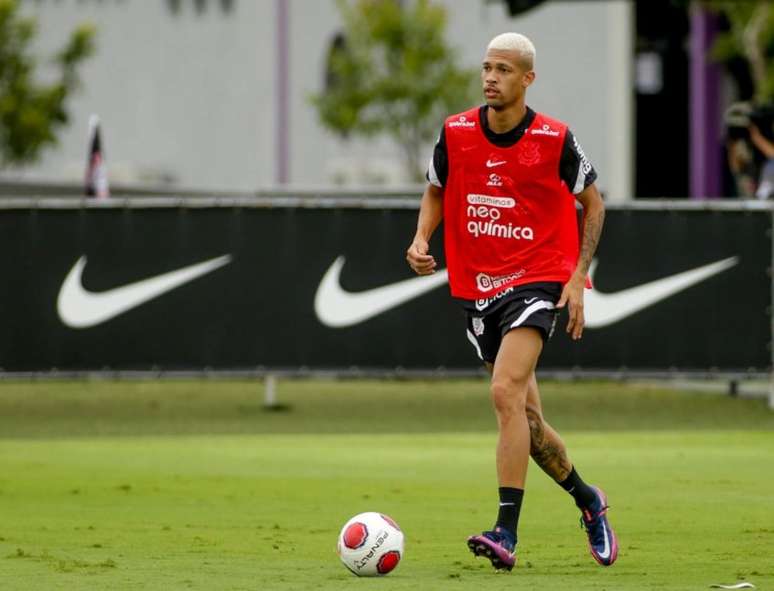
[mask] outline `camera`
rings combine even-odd
[[[748,102],[738,102],[731,105],[726,111],[724,115],[724,119],[728,132],[728,138],[734,140],[749,139],[749,125],[754,124],[767,139],[774,139],[774,104],[754,105]]]

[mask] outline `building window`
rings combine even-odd
[[[175,15],[179,14],[190,6],[198,14],[203,14],[214,8],[215,10],[219,9],[222,13],[229,14],[233,12],[236,0],[167,0],[167,6],[171,13]]]

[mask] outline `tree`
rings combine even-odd
[[[454,51],[445,43],[446,14],[444,8],[433,4],[430,0],[414,0],[406,7],[394,0],[336,0],[344,21],[344,34],[334,42],[329,55],[326,89],[312,99],[323,125],[343,137],[354,135],[372,136],[384,133],[392,137],[402,149],[407,171],[413,180],[422,181],[423,171],[419,164],[422,146],[436,137],[445,116],[469,107],[473,99],[472,84],[476,77],[474,70],[457,68]]]
[[[19,7],[16,0],[0,0],[0,167],[35,162],[45,147],[56,144],[55,132],[69,121],[65,107],[67,99],[78,86],[77,66],[94,51],[94,28],[90,25],[82,25],[72,32],[67,43],[52,59],[57,72],[57,82],[44,84],[35,81],[35,72],[39,62],[31,53],[30,46],[38,29],[35,19],[21,17],[18,12]]]
[[[759,103],[774,102],[774,7],[770,0],[756,0],[745,2],[734,0],[704,0],[703,4],[713,11],[724,14],[728,21],[730,30],[718,36],[712,48],[713,57],[721,61],[726,61],[742,56],[748,64],[755,89],[754,100]]]

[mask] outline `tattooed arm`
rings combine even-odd
[[[595,184],[591,184],[576,196],[579,202],[583,205],[584,215],[583,234],[579,259],[575,274],[585,281],[593,256],[596,251],[604,222],[605,212],[604,204]]]
[[[567,327],[567,331],[575,341],[581,338],[585,321],[583,309],[583,291],[587,274],[601,234],[605,213],[604,204],[595,184],[592,183],[576,196],[579,202],[583,205],[584,213],[583,233],[579,258],[574,274],[564,287],[560,300],[556,307],[562,308],[569,303],[569,319]]]

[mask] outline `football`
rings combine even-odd
[[[345,566],[353,573],[358,576],[379,576],[386,575],[397,567],[403,555],[404,547],[404,538],[403,533],[397,523],[386,515],[376,512],[365,512],[355,516],[345,523],[339,535],[337,546],[338,555]]]

